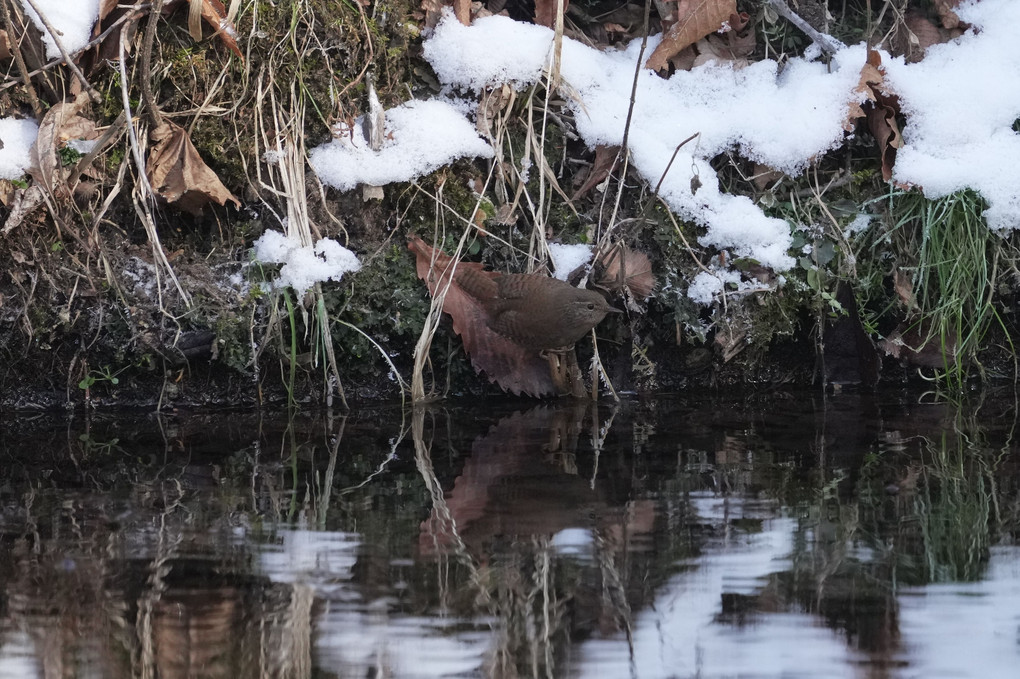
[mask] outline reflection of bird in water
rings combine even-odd
[[[463,339],[465,348],[476,368],[485,372],[502,387],[515,393],[529,393],[536,396],[555,393],[556,387],[550,375],[548,362],[539,354],[542,350],[568,350],[610,313],[617,312],[599,292],[579,288],[542,274],[506,274],[484,270],[481,264],[457,261],[413,236],[409,242],[409,249],[415,253],[418,273],[434,296],[448,286],[442,309],[452,317],[454,329]]]
[[[605,635],[615,634],[639,600],[630,598],[653,590],[642,587],[630,589],[615,564],[631,562],[620,554],[644,551],[649,542],[655,516],[653,501],[631,499],[629,484],[611,471],[594,478],[578,475],[578,467],[592,471],[594,459],[590,456],[577,457],[588,406],[575,401],[570,407],[537,407],[505,418],[472,443],[471,452],[452,488],[435,501],[430,517],[422,523],[418,541],[420,557],[455,556],[474,571],[469,590],[451,600],[489,603],[489,612],[500,621],[502,651],[506,658],[551,658],[562,638],[585,638],[598,629]],[[539,638],[528,632],[544,614],[545,633]],[[563,615],[565,602],[569,602],[569,615]],[[425,448],[423,435],[415,446]]]
[[[613,535],[613,523],[624,521],[626,496],[620,498],[619,507],[610,497],[612,484],[578,476],[576,455],[586,408],[581,404],[565,408],[538,407],[504,418],[485,435],[473,442],[471,454],[445,500],[445,513],[435,508],[430,518],[422,524],[419,546],[425,554],[450,547],[453,529],[475,557],[494,536],[519,537],[528,540],[534,536],[551,536],[567,528],[602,529]]]
[[[589,527],[588,515],[594,506],[605,504],[600,500],[601,488],[593,489],[587,480],[564,471],[564,460],[568,469],[577,468],[573,461],[585,407],[578,405],[567,408],[538,407],[504,418],[485,435],[473,441],[471,453],[446,499],[445,508],[453,525],[446,522],[442,513],[435,508],[431,517],[423,523],[419,545],[423,552],[445,551],[450,545],[453,529],[475,554],[495,535],[530,537],[534,535],[549,535],[571,526]]]

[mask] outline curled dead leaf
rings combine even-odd
[[[896,117],[899,110],[899,105],[896,97],[881,95],[867,113],[869,128],[879,146],[880,152],[882,177],[884,181],[891,181],[897,150],[903,146],[903,141]]]
[[[730,29],[724,33],[713,32],[698,41],[695,45],[698,54],[690,68],[712,61],[732,62],[737,67],[747,66],[749,58],[756,48],[756,36],[753,24],[749,22],[750,17],[746,12],[730,15],[729,23]]]
[[[677,11],[677,21],[666,33],[646,62],[645,67],[654,70],[660,70],[666,67],[670,59],[682,50],[708,35],[717,31],[737,12],[735,0],[679,0]]]
[[[909,309],[915,308],[916,304],[913,292],[913,288],[911,276],[898,267],[894,273],[894,289],[901,302]]]
[[[862,66],[860,78],[855,91],[856,96],[849,104],[847,115],[843,124],[844,131],[853,131],[856,121],[866,115],[864,108],[868,103],[876,101],[876,89],[884,83],[884,77],[880,69],[881,65],[881,58],[878,52],[874,50],[869,50],[866,63]]]
[[[494,217],[493,218],[493,222],[498,225],[507,226],[515,224],[517,220],[517,215],[513,205],[511,204],[503,204],[498,208]]]
[[[895,96],[887,93],[884,88],[884,74],[881,64],[881,56],[876,50],[869,50],[867,60],[861,71],[859,83],[856,89],[857,99],[850,102],[847,115],[843,125],[845,130],[852,132],[859,118],[866,117],[871,132],[879,146],[883,179],[888,182],[891,178],[897,150],[904,145],[896,118],[899,111],[899,102]]]
[[[163,14],[170,15],[184,5],[189,7],[189,27],[193,32],[195,28],[192,18],[195,14],[200,14],[201,18],[215,30],[214,36],[218,36],[221,42],[239,58],[243,61],[244,57],[236,42],[236,29],[228,18],[228,13],[226,8],[220,0],[169,0],[164,6]],[[199,36],[196,41],[200,39],[201,35],[199,30]]]
[[[471,25],[471,0],[453,0],[454,13],[459,22],[465,25]]]
[[[68,185],[68,175],[73,169],[65,166],[61,151],[72,141],[78,140],[92,143],[100,137],[94,122],[77,114],[87,100],[86,95],[81,95],[73,101],[61,103],[50,108],[41,122],[36,140],[30,152],[31,165],[30,172],[36,185],[60,201],[72,193]]]
[[[498,115],[515,99],[515,93],[509,85],[505,84],[499,87],[484,91],[477,109],[476,129],[480,135],[491,141],[495,138],[495,125]]]
[[[92,39],[96,39],[106,31],[110,31],[102,41],[82,56],[82,68],[87,73],[92,73],[106,67],[119,58],[122,30],[109,30],[117,25],[128,12],[141,12],[141,10],[128,5],[120,6],[119,0],[102,0],[100,4],[98,19],[93,27]],[[128,33],[124,46],[125,53],[130,55],[133,44],[133,36],[138,23],[130,20],[123,29]]]
[[[595,149],[595,159],[583,183],[572,196],[572,200],[577,200],[605,181],[619,153],[620,146],[616,145],[609,146],[605,145],[597,145]]]
[[[45,198],[43,191],[38,185],[33,184],[26,189],[16,189],[10,202],[6,203],[10,209],[6,220],[0,230],[0,235],[5,235],[16,229],[24,223],[44,204]]]
[[[215,174],[203,161],[183,128],[169,121],[165,121],[149,133],[154,144],[147,161],[146,172],[151,185],[161,198],[194,215],[200,215],[204,206],[211,201],[223,206],[229,201],[240,207],[240,201],[227,190]]]
[[[645,253],[632,249],[621,243],[617,243],[602,254],[598,259],[594,268],[593,282],[597,286],[614,293],[621,294],[626,290],[637,300],[643,300],[651,294],[655,287],[655,282],[650,260]]]

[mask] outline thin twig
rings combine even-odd
[[[685,145],[700,135],[700,132],[695,132],[676,146],[673,153],[653,191],[654,195],[658,196],[661,186],[665,179],[680,149]]]
[[[838,51],[845,48],[845,45],[831,36],[820,32],[814,28],[792,10],[787,4],[785,0],[768,0],[769,4],[781,15],[797,27],[805,34],[828,55],[833,55]]]
[[[37,118],[41,119],[43,115],[43,109],[39,98],[31,81],[32,74],[29,73],[21,50],[20,41],[16,48],[12,50],[16,62],[29,95],[33,110]],[[7,32],[12,43],[17,40],[17,34],[15,31],[6,0],[0,0],[0,9],[2,7],[4,23]],[[16,85],[18,81],[13,81],[4,86],[7,87]]]
[[[110,146],[115,138],[122,133],[127,121],[125,113],[122,111],[90,151],[81,158],[67,177],[66,182],[72,193],[77,186],[80,177],[96,158]]]
[[[622,157],[624,164],[624,172],[621,177],[613,211],[610,217],[609,226],[597,240],[598,245],[591,261],[596,261],[599,253],[608,241],[609,235],[612,231],[618,210],[624,186],[629,155],[628,145],[639,80],[643,69],[644,60],[643,56],[647,47],[648,31],[650,16],[651,0],[645,0],[642,42],[636,62],[634,77],[632,83],[631,94],[620,147],[607,175],[611,179],[616,168]],[[603,193],[603,203],[606,197]]]
[[[150,12],[141,56],[139,80],[146,111],[153,129],[159,128],[163,122],[162,117],[153,95],[151,87],[151,55],[155,39],[156,28],[164,0],[154,0]]]
[[[159,271],[162,266],[175,286],[186,306],[191,307],[191,299],[180,283],[163,249],[149,205],[150,201],[155,203],[155,193],[147,175],[144,154],[140,144],[131,113],[130,100],[128,89],[129,83],[126,67],[126,57],[124,45],[129,24],[125,24],[121,31],[121,38],[119,42],[119,58],[118,62],[121,78],[121,92],[125,118],[127,122],[129,147],[137,169],[135,192],[133,199],[136,213],[143,223],[152,249],[157,279],[157,291],[160,302],[160,309],[163,310]]]

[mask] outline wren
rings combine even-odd
[[[571,347],[610,313],[619,311],[608,304],[602,295],[594,291],[575,287],[563,281],[540,274],[495,274],[471,268],[466,268],[455,276],[456,283],[469,295],[478,300],[485,312],[485,323],[496,333],[523,347],[539,350],[557,350]]]
[[[619,313],[597,292],[573,287],[567,283],[541,274],[507,274],[487,270],[479,263],[457,261],[413,235],[407,245],[415,255],[417,272],[433,296],[443,295],[442,310],[452,318],[453,330],[460,336],[473,365],[507,391],[542,396],[562,393],[584,396],[573,350],[574,344],[612,312]],[[575,375],[568,380],[562,368],[564,364],[571,366]]]

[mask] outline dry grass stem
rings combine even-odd
[[[173,283],[186,306],[191,306],[191,299],[180,283],[167,257],[160,240],[150,206],[155,204],[156,200],[155,194],[148,180],[145,161],[145,150],[142,145],[144,135],[140,135],[136,129],[132,112],[129,91],[129,80],[126,68],[126,60],[125,45],[130,24],[126,23],[121,30],[121,38],[118,44],[119,50],[119,65],[122,101],[127,122],[129,152],[136,164],[136,173],[133,194],[133,202],[137,215],[142,222],[152,250],[160,302],[160,310],[164,309],[162,301],[161,269]]]

